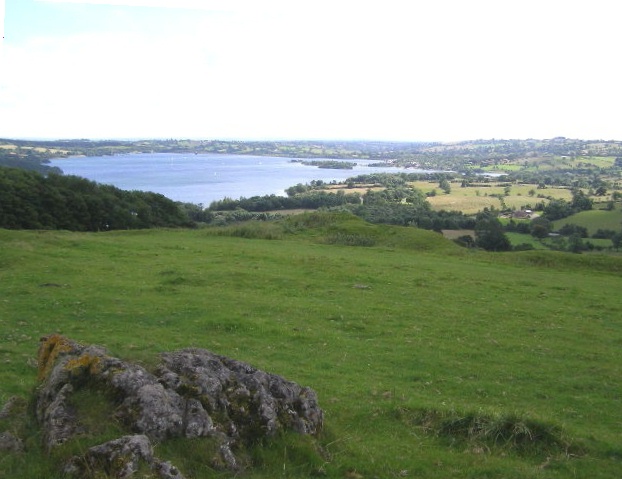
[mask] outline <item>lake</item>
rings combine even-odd
[[[188,202],[207,206],[213,201],[227,197],[233,198],[269,195],[285,195],[284,189],[299,183],[305,184],[313,180],[342,181],[350,177],[378,172],[426,172],[430,171],[389,167],[369,167],[371,160],[343,160],[358,163],[353,169],[325,169],[292,162],[292,158],[219,154],[177,154],[156,153],[152,154],[132,154],[96,157],[75,157],[51,160],[51,165],[61,168],[65,174],[79,176],[104,184],[110,184],[125,190],[139,190],[156,192],[176,201]]]

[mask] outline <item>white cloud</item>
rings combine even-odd
[[[611,2],[598,0],[588,3],[546,1],[408,1],[359,2],[318,0],[311,2],[189,0],[65,1],[61,3],[88,3],[197,9],[176,11],[174,18],[138,10],[110,7],[116,16],[108,29],[85,33],[39,34],[20,44],[5,44],[0,90],[0,136],[52,136],[125,137],[150,136],[245,137],[341,137],[401,139],[466,139],[475,137],[576,136],[622,138],[614,116],[622,105],[615,77],[617,17],[612,14]]]

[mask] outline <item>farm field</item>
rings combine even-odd
[[[501,173],[512,172],[521,170],[542,172],[551,171],[562,168],[571,170],[575,169],[608,168],[612,167],[616,158],[612,156],[593,156],[585,155],[573,158],[564,156],[553,156],[537,158],[533,158],[528,160],[522,159],[518,162],[503,164],[493,165],[482,168],[492,173]]]
[[[91,234],[83,233],[0,230],[0,334],[0,403],[17,394],[26,398],[36,384],[35,356],[40,336],[58,332],[80,342],[102,344],[114,355],[152,365],[159,352],[196,346],[241,360],[315,389],[325,413],[325,431],[311,443],[289,437],[264,445],[256,467],[242,472],[241,477],[344,478],[403,477],[450,478],[617,478],[622,464],[621,366],[622,326],[621,316],[622,258],[534,251],[501,255],[463,250],[436,233],[408,228],[370,225],[346,216],[309,214],[270,224],[251,223],[222,229],[128,231]],[[22,455],[0,454],[0,478],[54,478],[31,425],[15,425],[29,435]],[[156,451],[179,467],[188,478],[240,477],[233,473],[205,468],[192,446],[161,444]],[[506,421],[515,430],[512,437],[471,436],[459,427],[469,418],[481,424]]]
[[[518,209],[530,205],[531,207],[540,202],[548,203],[549,200],[543,197],[539,198],[537,195],[549,196],[558,199],[570,200],[572,197],[571,190],[567,188],[553,188],[537,189],[537,185],[511,185],[509,195],[505,195],[504,186],[494,183],[484,186],[473,186],[461,187],[459,183],[451,183],[451,193],[445,194],[438,187],[438,182],[418,181],[412,185],[426,193],[436,190],[437,195],[428,197],[431,207],[436,210],[443,210],[460,211],[466,214],[474,214],[486,208],[502,209],[506,208]],[[503,195],[503,205],[497,195]]]
[[[468,214],[475,214],[486,208],[492,208],[500,210],[505,208],[520,209],[526,206],[533,206],[537,203],[542,202],[546,204],[549,200],[543,196],[569,201],[573,198],[570,188],[548,187],[544,189],[537,189],[537,185],[511,185],[509,194],[505,196],[505,187],[500,183],[490,183],[485,185],[461,187],[459,182],[452,182],[450,194],[444,193],[439,187],[438,181],[415,181],[408,184],[428,195],[434,191],[434,196],[428,196],[427,200],[433,210],[441,210],[458,211]],[[368,191],[382,191],[384,187],[361,186],[350,188],[343,184],[326,186],[327,191],[343,191],[347,194],[357,193],[363,195]],[[503,204],[497,195],[503,195]]]
[[[522,244],[526,244],[531,245],[534,249],[539,250],[547,250],[548,248],[543,245],[541,241],[529,234],[525,234],[509,232],[510,233],[506,233],[507,237],[510,239],[511,243],[514,247]]]
[[[619,204],[617,209],[611,210],[595,209],[587,211],[583,211],[568,217],[553,222],[554,228],[559,228],[568,223],[575,224],[587,228],[589,235],[593,234],[599,229],[607,229],[615,231],[619,231],[622,224],[622,211]]]

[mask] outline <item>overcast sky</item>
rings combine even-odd
[[[358,0],[5,0],[4,37],[0,53],[0,137],[58,138],[337,139],[445,141],[485,138],[542,138],[561,137],[622,140],[620,64],[619,0]]]

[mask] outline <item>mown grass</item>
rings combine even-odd
[[[36,384],[36,366],[33,362],[40,336],[57,331],[81,342],[103,344],[112,354],[151,365],[159,352],[193,346],[206,348],[247,362],[316,389],[325,412],[325,431],[317,441],[286,435],[247,451],[245,477],[490,477],[507,478],[618,477],[622,461],[621,368],[619,353],[622,341],[621,259],[536,251],[495,255],[464,250],[434,233],[405,228],[369,225],[348,216],[313,214],[292,217],[273,225],[254,224],[241,227],[245,234],[219,230],[136,231],[83,234],[64,232],[25,232],[0,230],[0,362],[0,402],[15,394],[26,397]],[[483,424],[491,418],[518,418],[515,422],[550,427],[569,448],[551,448],[549,443],[534,441],[523,452],[477,439],[475,443],[458,432],[442,435],[439,428],[425,430],[408,419],[417,411],[448,418],[457,411]],[[0,478],[55,477],[37,446],[36,430],[29,425],[26,453],[0,455]],[[155,453],[188,470],[187,478],[231,477],[235,474],[211,469],[200,461],[202,446],[186,441],[158,445]],[[330,241],[330,237],[358,237],[374,243],[350,246],[350,241]]]

